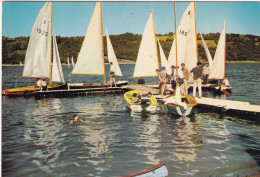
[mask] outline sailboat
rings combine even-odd
[[[159,69],[159,61],[157,47],[157,43],[155,31],[153,11],[151,11],[151,12],[146,25],[144,31],[137,58],[133,76],[133,77],[130,78],[147,77],[157,77],[156,69]]]
[[[75,64],[74,63],[73,55],[71,58],[71,62],[74,69]]]
[[[168,96],[165,103],[167,110],[169,113],[180,116],[187,116],[193,113],[194,109],[194,108],[197,104],[196,100],[192,97],[187,95],[181,95],[178,79],[176,79],[176,88],[175,95]],[[179,66],[178,65],[178,47],[180,46],[177,46],[178,42],[178,40],[177,36],[179,36],[179,34],[177,34],[176,27],[176,2],[174,2],[174,6],[175,22],[175,42],[176,40],[175,47],[176,54],[175,56],[176,66]],[[176,67],[176,78],[178,78],[178,68]]]
[[[182,18],[178,27],[178,29],[175,33],[179,35],[178,36],[177,42],[179,46],[176,50],[176,38],[174,39],[169,55],[168,60],[169,66],[173,65],[177,66],[176,61],[176,55],[177,55],[179,66],[181,63],[185,63],[185,67],[189,70],[190,70],[195,67],[198,60],[197,40],[196,25],[196,19],[195,2],[190,2],[189,6],[188,6],[183,14]]]
[[[23,66],[22,62],[20,60],[20,66]]]
[[[219,86],[215,84],[210,84],[210,87],[215,89],[214,90],[214,91],[220,93],[230,94],[231,92],[232,87],[230,87],[227,79],[225,76],[225,62],[226,54],[225,50],[226,44],[226,19],[225,19],[219,39],[215,55],[214,56],[214,60],[212,60],[212,58],[208,50],[208,48],[202,36],[201,34],[201,36],[203,44],[209,63],[210,69],[210,73],[208,78],[210,83],[214,81],[222,80],[225,83]]]
[[[79,83],[71,83],[69,84],[69,88],[75,89],[80,88],[84,88],[105,87],[109,87],[110,85],[106,83],[105,62],[104,55],[103,32],[102,9],[102,2],[97,2],[90,22],[83,42],[80,52],[77,59],[77,62],[74,67],[71,74],[74,75],[90,75],[103,76],[104,78],[104,83],[100,84],[100,83],[89,84]],[[122,82],[117,82],[117,86],[128,84],[128,81],[120,81]]]
[[[28,78],[34,78],[49,79],[51,84],[48,85],[48,89],[58,89],[67,88],[66,84],[53,84],[52,81],[51,59],[52,57],[51,53],[52,47],[52,2],[46,2],[40,11],[32,29],[28,46],[25,58],[23,76],[19,77]],[[34,86],[29,86],[27,87],[23,87],[3,90],[2,94],[10,96],[21,96],[34,95],[35,91],[39,91],[41,89]]]
[[[68,68],[70,68],[70,64],[69,57],[67,58]]]

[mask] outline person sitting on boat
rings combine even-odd
[[[229,85],[230,85],[227,77],[224,78],[226,79],[224,79],[222,84],[229,87]]]
[[[182,85],[183,89],[182,93],[185,95],[188,95],[188,90],[190,86],[189,87],[188,81],[190,74],[189,70],[186,68],[184,63],[181,64],[183,76],[183,84]]]
[[[48,90],[47,83],[45,80],[42,80],[41,85],[41,91],[46,90]]]
[[[200,99],[202,94],[201,85],[201,79],[202,75],[201,62],[197,62],[197,66],[193,68],[190,72],[193,73],[193,77],[194,81],[193,86],[193,97],[197,96],[196,95],[196,90],[198,86],[199,93],[199,97]]]
[[[133,97],[132,98],[131,103],[139,103],[141,100],[141,96],[139,94],[135,93],[133,93]]]
[[[42,79],[41,78],[37,78],[37,80],[35,82],[34,86],[37,87],[41,88],[42,84]]]
[[[113,62],[110,62],[110,86],[111,88],[114,81],[115,87],[117,87],[115,79],[115,65],[114,67]]]
[[[138,84],[145,84],[145,79],[144,81],[143,77],[140,77],[138,80]]]
[[[162,97],[166,94],[166,85],[168,81],[168,76],[166,70],[166,69],[163,65],[162,70],[159,75],[159,89],[161,84],[161,89],[160,93]]]
[[[171,78],[170,81],[172,90],[173,88],[173,93],[175,93],[176,83],[174,79],[174,76],[176,75],[174,75],[176,67],[173,65],[171,67]]]
[[[207,64],[203,67],[203,83],[201,84],[206,85],[208,81],[207,80],[210,73],[209,63],[205,63]]]

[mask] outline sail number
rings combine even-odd
[[[188,32],[186,32],[182,30],[181,30],[178,32],[182,35],[183,35],[187,36]]]
[[[47,37],[48,36],[48,32],[46,32],[46,31],[39,28],[37,28],[37,33],[38,33]]]

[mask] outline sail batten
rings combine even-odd
[[[51,28],[52,24],[51,23],[51,18],[52,12],[51,2],[46,2],[44,6],[42,8],[39,13],[32,29],[28,46],[25,57],[23,76],[23,77],[34,78],[50,78],[51,48]]]
[[[104,75],[105,73],[104,66],[103,51],[103,42],[102,23],[101,2],[97,2],[94,10],[93,15],[89,24],[84,40],[74,68],[71,74],[80,75]]]
[[[115,75],[119,76],[123,76],[119,65],[114,51],[113,48],[109,35],[107,29],[106,31],[107,47],[108,54],[108,58],[109,62],[113,62],[114,69],[115,73]]]
[[[153,12],[151,12],[146,25],[144,31],[143,35],[138,54],[137,58],[134,72],[133,77],[142,77],[153,76],[157,76],[156,71],[156,69],[159,69],[158,59],[157,48],[156,42],[154,25],[153,18]]]

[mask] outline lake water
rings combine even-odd
[[[52,98],[36,100],[32,97],[26,98],[22,97],[14,98],[2,97],[2,176],[99,176],[106,177],[123,175],[139,171],[153,166],[161,162],[165,162],[170,176],[246,176],[260,173],[260,126],[255,122],[247,121],[242,118],[224,116],[209,112],[202,112],[197,109],[192,117],[180,118],[166,113],[165,107],[160,104],[157,113],[134,113],[128,110],[122,94],[89,96],[66,98]],[[223,99],[246,101],[260,105],[260,94],[259,90],[260,84],[260,64],[256,63],[238,64],[227,64],[226,72],[233,87],[232,94],[228,96],[222,95]],[[2,89],[34,84],[34,80],[21,78],[15,79],[22,74],[23,67],[15,66],[2,67]],[[72,69],[63,65],[66,80],[72,82],[103,82],[103,78],[95,76],[68,76]],[[134,70],[134,65],[121,65],[122,72],[125,76],[116,80],[127,80]],[[80,119],[85,120],[77,125],[69,124],[74,113],[79,114]],[[145,78],[146,82],[155,82],[156,78]],[[209,92],[203,92],[203,96],[215,96]],[[136,83],[137,79],[129,79],[129,83]]]

